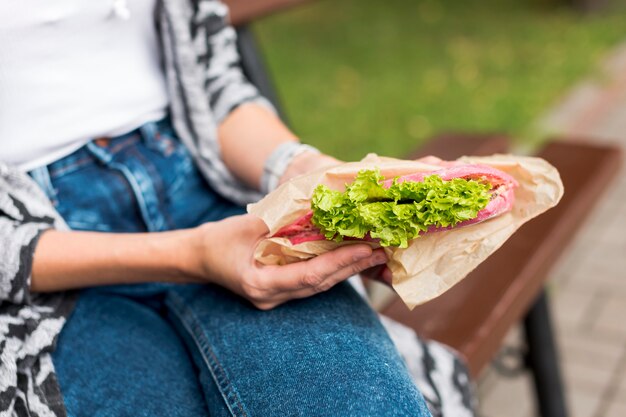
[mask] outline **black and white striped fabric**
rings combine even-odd
[[[74,295],[70,293],[33,294],[29,292],[33,253],[39,236],[48,228],[67,229],[66,225],[31,178],[0,162],[0,417],[24,416],[53,417],[66,415],[50,354],[54,349],[56,340],[74,304]],[[235,42],[235,32],[227,23],[227,8],[217,0],[159,0],[157,19],[163,52],[165,69],[171,100],[171,116],[178,135],[191,152],[205,177],[216,190],[228,198],[242,204],[257,200],[262,196],[259,191],[248,188],[236,180],[221,160],[217,138],[217,125],[235,108],[243,103],[254,102],[271,109],[270,105],[244,77],[240,68]],[[444,348],[420,341],[411,331],[388,321],[384,321],[435,416],[461,416],[471,415],[467,376],[455,355]]]
[[[469,376],[469,371],[456,352],[444,345],[435,341],[424,340],[415,334],[413,330],[384,316],[380,316],[381,321],[404,360],[415,383],[424,397],[433,417],[471,417],[475,415],[476,403],[475,388]]]
[[[29,293],[33,250],[41,232],[49,228],[66,229],[65,223],[55,212],[47,198],[28,177],[0,163],[0,400],[0,416],[65,416],[63,401],[56,379],[50,355],[56,339],[73,305],[73,297],[70,293],[42,295]]]

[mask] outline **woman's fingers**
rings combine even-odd
[[[344,268],[330,275],[324,280],[322,284],[315,287],[310,287],[291,292],[288,299],[304,298],[312,296],[318,293],[326,291],[343,281],[367,269],[383,264],[388,260],[383,250],[377,250],[369,258],[359,262],[356,265]]]
[[[390,269],[385,265],[379,265],[377,266],[366,270],[361,273],[362,277],[373,280],[378,281],[390,286],[392,285],[392,274]]]
[[[371,256],[349,267],[341,269],[329,275],[326,280],[329,286],[329,288],[342,281],[356,274],[358,274],[366,270],[383,265],[387,262],[388,259],[383,249],[378,249],[373,251]],[[330,285],[331,281],[333,285]]]
[[[388,285],[391,286],[393,282],[392,281],[392,271],[386,266],[384,266],[383,271],[381,275],[382,281]]]
[[[260,308],[270,308],[292,299],[308,297],[327,290],[342,281],[369,268],[386,262],[387,258],[384,252],[380,249],[372,251],[370,247],[365,245],[353,245],[344,247],[309,260],[284,266],[264,267],[260,278],[265,279],[275,292],[254,305]]]
[[[357,264],[367,263],[368,258],[372,257],[372,249],[367,245],[362,244],[344,246],[327,253],[320,255],[309,260],[266,269],[267,272],[273,275],[271,279],[276,289],[283,291],[290,291],[309,288],[314,288],[320,285],[332,274],[345,269],[358,269]]]

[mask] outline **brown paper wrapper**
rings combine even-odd
[[[557,204],[563,195],[563,185],[557,170],[547,162],[539,158],[507,155],[495,155],[487,157],[463,157],[458,160],[465,163],[477,163],[491,166],[510,174],[520,183],[515,192],[515,204],[510,212],[480,223],[456,229],[428,234],[412,240],[406,249],[392,247],[384,248],[390,260],[387,265],[392,272],[393,278],[392,286],[410,309],[442,294],[461,280],[504,243],[521,225]],[[310,173],[293,179],[282,185],[259,202],[248,206],[248,212],[259,217],[267,224],[271,236],[282,227],[292,223],[310,210],[310,198],[317,184],[324,184],[335,190],[343,190],[346,183],[352,182],[359,170],[378,168],[385,178],[425,171],[441,169],[440,165],[433,165],[418,161],[409,161],[386,158],[371,154],[359,162],[348,163]],[[308,259],[336,248],[341,245],[354,244],[354,241],[335,242],[331,241],[304,242],[293,246],[286,238],[269,238],[260,242],[254,256],[262,264],[284,264]],[[378,247],[377,243],[369,243],[374,247]]]

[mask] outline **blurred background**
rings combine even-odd
[[[597,65],[626,37],[626,4],[622,7],[618,2],[595,14],[581,14],[555,0],[323,0],[311,2],[263,20],[255,28],[292,126],[306,140],[341,158],[355,159],[370,151],[397,156],[404,155],[430,136],[443,131],[506,131],[523,143],[542,139],[536,122],[581,78],[594,75],[602,78]]]
[[[399,157],[406,156],[428,138],[442,132],[501,132],[512,136],[519,152],[526,152],[551,136],[574,137],[626,146],[626,4],[622,1],[586,1],[601,8],[593,13],[582,13],[566,1],[550,0],[317,0],[259,21],[254,27],[291,125],[304,140],[344,160],[358,159],[370,152]],[[549,286],[571,415],[583,417],[626,417],[626,177],[623,170],[553,272]],[[529,375],[504,377],[490,367],[479,380],[480,411],[483,416],[529,417],[535,414]],[[514,346],[520,343],[518,330],[510,333],[507,344]]]

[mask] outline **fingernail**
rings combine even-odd
[[[379,265],[385,263],[386,263],[387,259],[386,255],[383,253],[377,253],[377,254],[373,256],[373,262],[372,260],[373,265]]]

